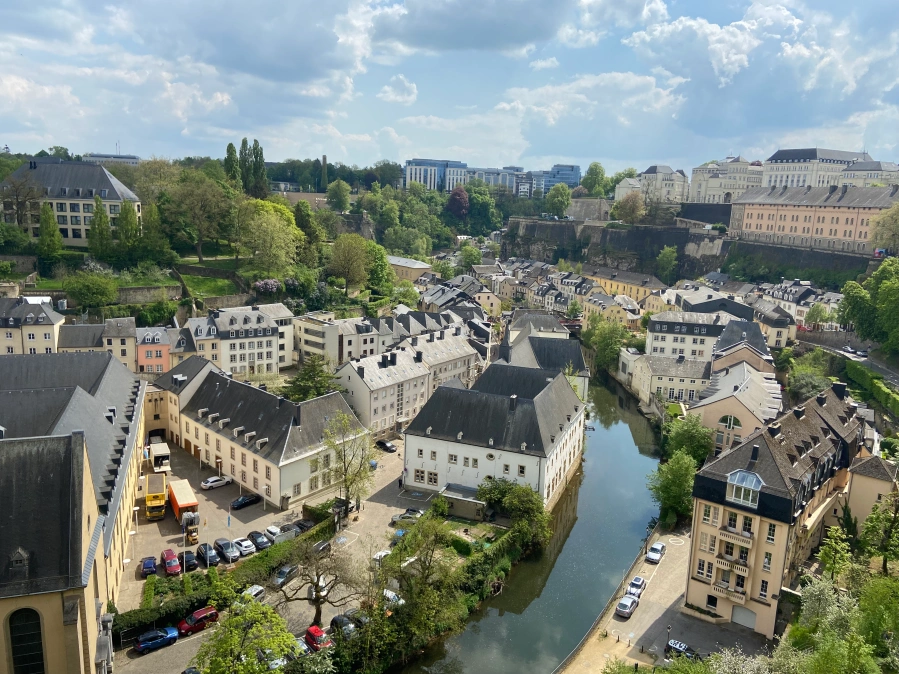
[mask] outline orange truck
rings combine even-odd
[[[195,513],[198,511],[198,502],[193,490],[186,479],[174,480],[169,482],[169,503],[178,522],[183,524],[183,515],[188,512]]]

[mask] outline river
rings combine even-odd
[[[571,482],[554,511],[554,537],[544,554],[518,564],[511,572],[501,595],[485,602],[470,618],[464,630],[435,643],[416,661],[399,670],[403,674],[549,674],[579,643],[611,596],[641,546],[649,522],[658,512],[647,490],[645,478],[657,465],[655,437],[648,421],[638,412],[636,401],[613,381],[607,385],[593,382],[590,391],[590,422],[596,430],[587,432],[586,460],[581,474]]]

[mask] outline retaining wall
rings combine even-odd
[[[256,296],[252,294],[245,293],[233,295],[205,297],[201,301],[206,309],[219,309],[233,307],[250,305],[256,300]]]
[[[14,264],[12,272],[20,274],[24,273],[26,274],[37,270],[37,264],[38,258],[35,256],[9,255],[0,255],[0,261],[7,262],[11,262]]]
[[[797,332],[797,340],[802,342],[829,347],[835,349],[842,349],[847,343],[854,349],[865,349],[869,351],[878,347],[877,343],[870,340],[862,340],[853,332],[831,331],[821,331],[803,332]]]
[[[175,300],[181,298],[181,286],[152,286],[130,287],[120,287],[118,290],[118,304],[146,304],[159,301],[161,291],[167,300]]]

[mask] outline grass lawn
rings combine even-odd
[[[188,275],[183,275],[182,277],[192,295],[196,297],[204,297],[230,295],[237,294],[238,291],[233,282],[226,279],[220,279]]]
[[[206,258],[201,264],[196,257],[182,258],[181,263],[189,265],[202,266],[202,267],[235,271],[241,269],[246,268],[250,261],[245,258],[240,258],[239,266],[235,265],[235,261],[233,257],[216,259]]]

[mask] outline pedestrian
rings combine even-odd
[[[402,477],[401,476],[398,480],[398,488],[402,489],[403,485]]]

